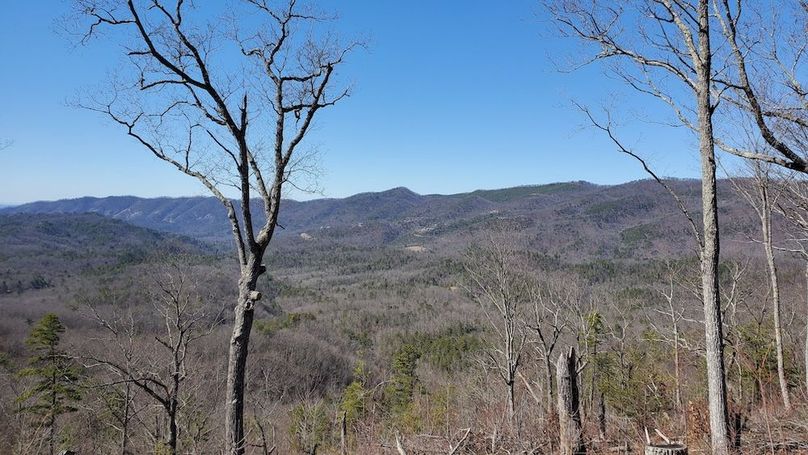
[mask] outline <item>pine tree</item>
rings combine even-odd
[[[26,341],[33,353],[29,360],[28,367],[19,372],[20,377],[33,378],[33,383],[17,399],[22,405],[20,411],[32,414],[40,418],[42,423],[48,430],[48,438],[50,454],[54,453],[56,430],[56,420],[60,415],[76,411],[74,404],[81,399],[78,384],[81,372],[67,354],[59,349],[60,335],[66,330],[55,314],[48,313],[35,325]]]

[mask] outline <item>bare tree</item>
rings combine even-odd
[[[267,270],[262,261],[276,229],[284,184],[294,185],[293,176],[306,170],[300,149],[317,113],[350,95],[347,89],[335,89],[335,72],[354,45],[344,46],[330,34],[312,30],[329,18],[301,7],[296,0],[287,0],[276,5],[266,0],[244,0],[244,9],[234,8],[231,20],[208,19],[196,12],[191,2],[160,0],[75,0],[77,14],[84,27],[83,42],[106,29],[118,32],[134,73],[129,80],[115,81],[111,100],[82,104],[107,115],[150,153],[204,185],[226,210],[235,243],[240,273],[229,352],[226,398],[226,453],[244,453],[244,389],[250,336],[256,302],[261,299],[257,280]],[[255,193],[261,200],[260,209],[250,204]],[[227,196],[232,189],[237,195],[237,203]],[[222,30],[220,24],[231,24],[233,30]]]
[[[731,135],[717,143],[725,151],[764,165],[773,165],[802,174],[808,173],[808,91],[805,86],[806,52],[805,30],[808,25],[808,2],[786,2],[776,8],[763,8],[753,2],[721,0],[715,3],[722,33],[728,47],[732,71],[728,71],[715,81],[727,91],[728,106],[734,109],[744,127],[756,133],[753,138],[754,147],[746,147]],[[780,300],[772,247],[766,239],[771,224],[769,211],[768,220],[761,216],[774,308],[773,313],[780,388],[784,407],[791,408],[783,363]],[[762,171],[755,171],[759,204],[755,207],[759,217],[766,204],[764,200],[768,188],[761,187],[758,175]],[[808,368],[808,336],[806,342],[806,368]],[[787,194],[799,198],[799,191]],[[770,168],[762,168],[767,176]]]
[[[544,369],[545,407],[548,413],[554,408],[553,354],[562,334],[566,329],[568,322],[566,318],[567,310],[571,305],[568,301],[578,299],[577,290],[569,286],[564,286],[557,282],[553,282],[544,287],[535,286],[531,287],[531,298],[533,305],[531,319],[526,324],[535,338],[533,344],[542,361]]]
[[[701,165],[702,197],[702,228],[700,233],[680,198],[671,193],[687,217],[699,246],[702,279],[701,290],[703,300],[712,452],[718,455],[729,454],[728,415],[726,391],[722,321],[718,276],[719,248],[715,146],[713,118],[716,108],[713,89],[715,76],[722,69],[713,67],[714,52],[712,48],[711,17],[714,13],[710,0],[637,0],[616,5],[612,2],[567,0],[549,4],[549,9],[564,34],[573,36],[598,49],[589,61],[608,60],[632,64],[618,67],[616,72],[630,86],[665,103],[672,109],[679,121],[692,129],[698,138]],[[621,151],[638,159],[652,176],[670,190],[669,186],[656,176],[638,155],[619,141],[610,125],[599,122],[585,109],[595,126],[603,130]],[[675,81],[679,86],[665,88],[664,81]]]
[[[683,408],[682,393],[681,362],[681,349],[686,342],[682,334],[681,325],[684,319],[685,305],[680,304],[675,295],[677,276],[681,271],[669,262],[666,269],[666,284],[658,291],[666,303],[663,308],[653,308],[654,315],[648,315],[648,322],[661,340],[671,345],[674,351],[674,365],[675,399],[676,410],[682,412]],[[661,315],[670,321],[670,330],[664,330],[660,328],[655,315]]]
[[[808,4],[788,1],[776,8],[762,8],[750,1],[719,0],[715,4],[717,17],[730,54],[728,58],[732,69],[714,80],[727,90],[727,100],[756,131],[766,147],[753,150],[737,146],[730,136],[720,144],[725,151],[744,158],[775,165],[802,173],[808,173],[808,93],[802,80],[805,76],[805,52],[808,47],[805,41],[805,30],[808,25]]]
[[[590,293],[585,294],[579,290],[566,301],[567,311],[574,323],[577,351],[579,357],[576,362],[578,372],[588,371],[589,381],[588,387],[582,377],[579,386],[585,393],[585,397],[582,414],[588,419],[593,413],[598,379],[598,363],[599,349],[605,335],[607,327],[605,318],[601,308],[599,299]]]
[[[132,316],[110,317],[103,314],[96,302],[86,301],[92,317],[106,335],[100,340],[104,349],[114,346],[118,349],[114,355],[86,353],[82,357],[86,359],[87,367],[107,372],[114,378],[102,385],[111,386],[122,384],[127,386],[128,400],[131,395],[130,385],[138,388],[161,407],[166,418],[165,438],[161,442],[172,455],[178,453],[180,430],[178,423],[179,413],[186,393],[184,384],[189,377],[189,357],[192,345],[201,338],[209,334],[220,322],[220,314],[209,314],[182,265],[177,262],[154,280],[155,289],[148,296],[164,330],[153,338],[160,349],[155,352],[148,344],[144,344],[136,322]],[[124,432],[122,445],[126,447],[128,433]]]
[[[786,175],[776,180],[779,185],[781,191],[786,194],[776,206],[779,213],[784,216],[794,229],[790,239],[790,246],[784,249],[800,256],[805,263],[805,292],[806,304],[808,304],[808,186],[803,176],[790,176]],[[808,320],[806,320],[804,347],[804,358],[805,388],[808,393]],[[806,314],[808,314],[808,306],[806,306]]]
[[[464,267],[468,284],[465,288],[479,304],[491,326],[496,338],[495,344],[486,352],[490,365],[498,374],[504,383],[507,395],[507,416],[511,425],[516,426],[515,401],[515,383],[526,342],[526,335],[520,326],[528,296],[527,278],[522,272],[523,266],[519,264],[516,253],[505,240],[491,237],[483,247],[471,250],[467,253]]]
[[[749,311],[747,299],[750,295],[750,291],[741,287],[749,269],[749,261],[742,262],[731,260],[727,264],[728,274],[727,278],[729,282],[722,285],[722,300],[725,304],[725,315],[724,320],[727,327],[727,340],[733,349],[728,368],[736,367],[736,398],[739,402],[743,402],[744,394],[743,379],[744,375],[742,361],[745,349],[743,337],[740,332],[741,322],[738,309],[744,309]]]
[[[784,362],[780,288],[777,272],[772,235],[772,215],[779,196],[778,189],[771,184],[770,168],[764,163],[751,162],[752,173],[751,184],[752,188],[748,188],[747,181],[734,181],[734,185],[737,191],[742,194],[754,209],[760,221],[761,227],[762,243],[766,259],[772,303],[772,316],[773,320],[778,377],[783,405],[788,410],[792,409],[789,394]]]
[[[91,336],[94,345],[103,347],[105,355],[97,354],[81,349],[79,357],[90,369],[107,373],[114,372],[111,377],[103,374],[94,386],[101,389],[100,400],[104,408],[111,412],[111,425],[120,435],[119,446],[121,455],[133,454],[133,422],[139,417],[138,413],[146,406],[137,407],[137,390],[140,388],[131,381],[128,372],[134,372],[144,350],[139,347],[137,325],[134,315],[131,311],[114,316],[102,316],[102,305],[122,305],[123,297],[108,289],[102,289],[97,295],[82,300],[89,313],[89,318],[99,326],[103,333],[98,336]],[[119,368],[112,370],[103,368],[104,362],[110,362]],[[159,438],[150,435],[153,442]],[[124,313],[121,308],[117,312]]]

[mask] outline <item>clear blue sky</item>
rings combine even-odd
[[[595,105],[616,100],[626,113],[624,133],[663,175],[690,177],[696,175],[697,163],[691,138],[636,119],[665,109],[642,104],[649,100],[628,95],[596,67],[569,74],[559,73],[551,63],[574,51],[574,43],[557,38],[551,26],[542,16],[538,1],[485,2],[472,0],[391,2],[372,0],[347,2],[323,2],[341,15],[337,26],[344,34],[370,36],[370,50],[352,56],[344,70],[355,86],[353,97],[320,117],[311,140],[323,151],[321,185],[326,196],[335,197],[405,185],[418,193],[453,193],[478,189],[575,180],[612,184],[645,177],[635,162],[616,153],[602,135],[590,129],[569,101],[574,99]],[[68,107],[67,100],[102,81],[119,60],[119,48],[97,41],[84,48],[59,32],[56,25],[68,1],[9,2],[0,17],[0,137],[13,140],[12,146],[0,152],[0,203],[104,195],[174,196],[207,194],[193,179],[183,176],[152,157],[101,115]],[[300,199],[316,197],[294,193],[290,196]]]

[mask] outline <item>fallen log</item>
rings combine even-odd
[[[688,450],[686,446],[679,444],[665,444],[663,445],[647,445],[645,448],[645,455],[688,455]]]

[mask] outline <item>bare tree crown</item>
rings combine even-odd
[[[330,20],[293,0],[277,4],[263,0],[246,0],[237,6],[246,10],[217,19],[203,17],[191,2],[152,0],[78,0],[75,4],[84,42],[105,31],[120,32],[131,69],[127,77],[115,77],[106,99],[93,96],[84,106],[104,113],[126,129],[127,133],[158,158],[200,181],[228,210],[241,263],[246,265],[245,252],[266,248],[274,232],[282,186],[287,183],[294,185],[293,174],[309,171],[299,150],[317,112],[349,96],[349,89],[336,83],[336,70],[357,43],[344,45],[330,33],[315,33],[311,26]],[[258,227],[248,204],[254,193],[262,199],[264,224]],[[238,193],[240,209],[228,197]]]

